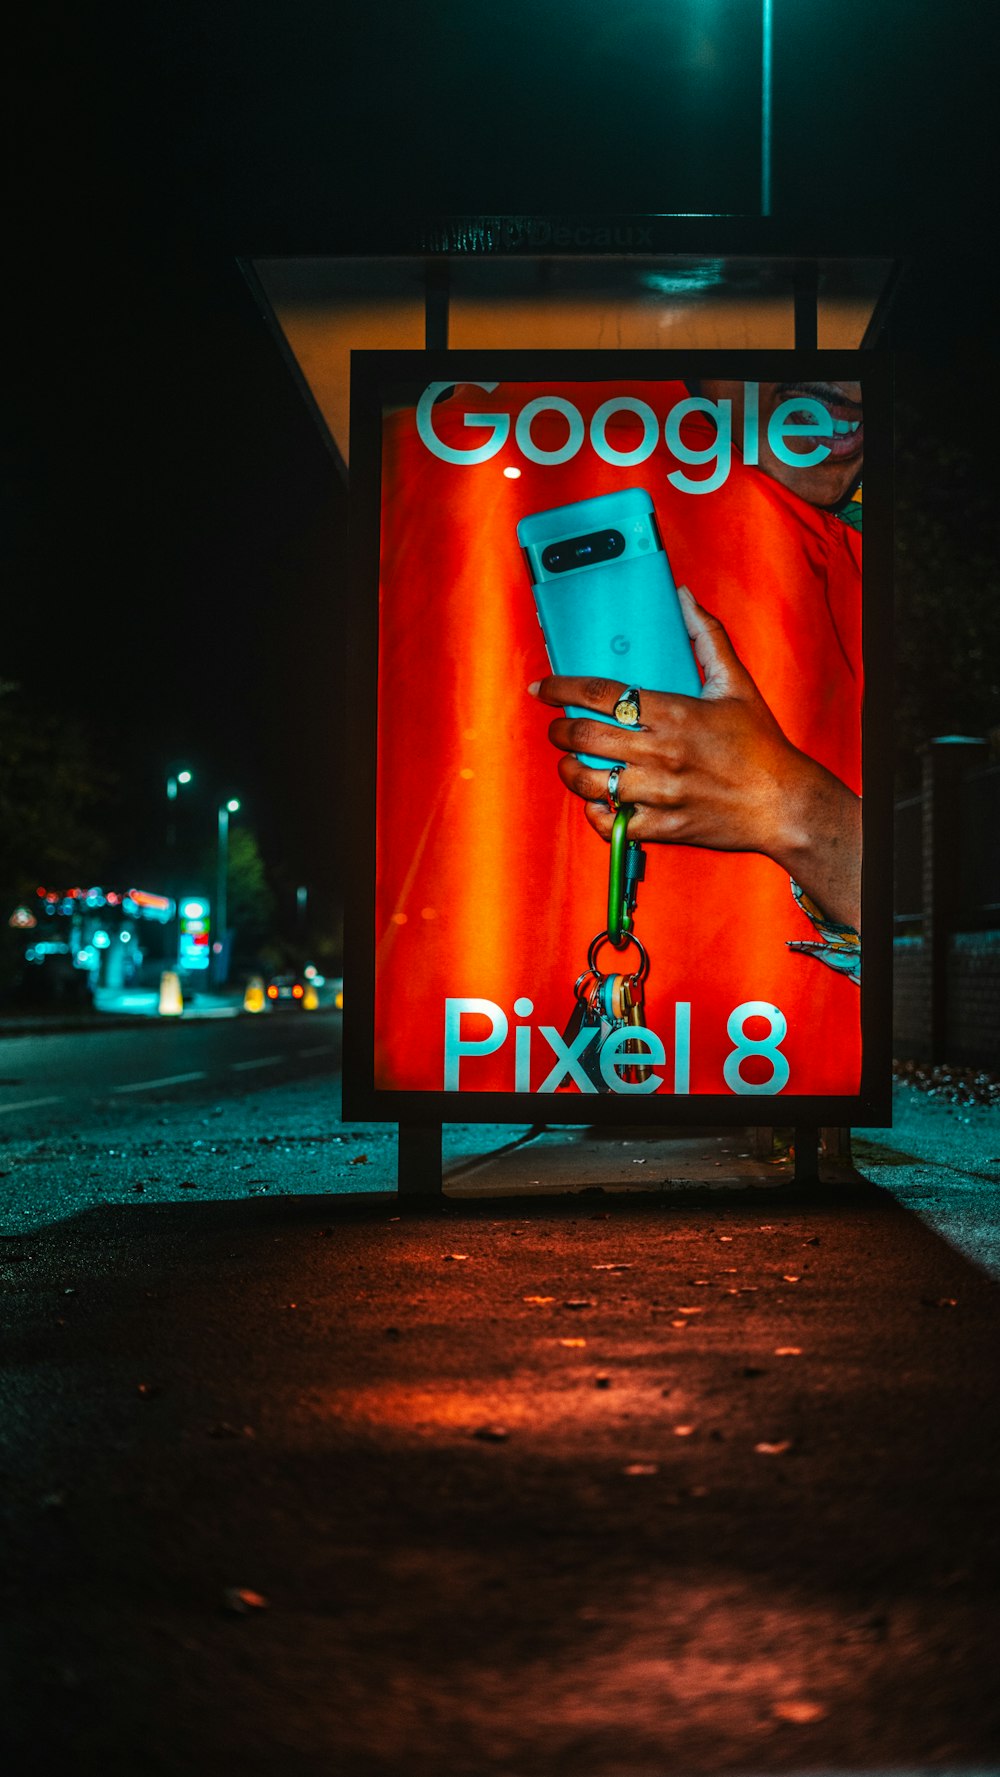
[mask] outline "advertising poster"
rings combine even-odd
[[[887,948],[870,869],[864,709],[866,612],[864,465],[872,424],[863,360],[644,355],[626,368],[609,352],[585,365],[535,354],[518,374],[485,355],[444,368],[409,354],[407,377],[367,367],[352,474],[367,477],[357,540],[375,675],[373,893],[361,934],[365,1011],[353,1024],[354,1067],[370,1108],[416,1094],[445,1117],[531,1115],[541,1121],[618,1119],[788,1121],[806,1104],[844,1116],[864,1099],[863,977],[870,943]]]

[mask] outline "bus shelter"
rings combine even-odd
[[[353,241],[349,251],[247,259],[242,267],[352,495],[352,749],[365,817],[346,921],[345,1113],[398,1121],[400,1192],[440,1190],[442,1122],[794,1125],[797,1178],[815,1176],[819,1130],[888,1122],[891,973],[891,791],[888,744],[891,462],[886,322],[901,263],[889,253],[786,238],[769,218],[529,217],[449,218]],[[680,579],[728,536],[710,573],[738,669],[759,687],[792,761],[791,803],[808,784],[838,810],[829,847],[821,824],[810,831],[799,871],[767,829],[685,830],[638,824],[617,783],[654,784],[653,765],[640,762],[685,694],[709,702],[721,667]],[[537,720],[530,732],[510,690],[509,663],[572,674],[579,610],[561,641],[557,611],[567,588],[593,606],[604,586],[616,604],[605,683],[622,680],[600,722],[637,729],[603,757],[569,750],[558,786]],[[494,795],[498,779],[536,783],[553,866],[536,879]],[[798,550],[812,563],[817,595],[762,625],[763,598],[738,600],[736,560],[757,588]],[[642,676],[644,597],[663,597],[652,630],[687,625],[691,654],[676,685],[668,662]],[[597,913],[607,852],[623,859],[619,894]],[[607,780],[608,816],[590,819],[611,848],[600,848],[565,789],[599,811]],[[535,599],[508,591],[525,558]],[[474,598],[448,603],[475,561]],[[443,715],[437,728],[419,691],[431,683]],[[851,822],[856,894],[841,865]],[[794,683],[772,663],[792,658]]]

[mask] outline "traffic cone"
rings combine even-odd
[[[263,1011],[265,1006],[265,998],[263,981],[259,976],[250,977],[246,986],[243,1005],[244,1011],[251,1013],[258,1013]]]
[[[159,1000],[158,1008],[160,1015],[171,1016],[180,1016],[183,1011],[183,1000],[179,977],[176,972],[167,970],[161,973]]]

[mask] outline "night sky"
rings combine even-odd
[[[236,255],[341,250],[359,217],[459,213],[756,210],[760,10],[757,0],[573,0],[559,7],[514,0],[502,7],[442,0],[434,8],[318,5],[207,7],[186,1],[111,15],[91,8],[48,17],[20,62],[10,216],[14,429],[6,452],[13,559],[5,602],[3,676],[90,726],[122,779],[114,856],[127,874],[154,856],[167,765],[187,759],[207,785],[243,796],[269,866],[333,894],[342,879],[346,777],[339,718],[346,498],[331,459],[237,269]],[[829,221],[832,242],[863,225],[867,239],[911,251],[911,272],[894,317],[901,386],[940,430],[957,422],[981,436],[985,477],[999,386],[991,257],[998,151],[993,10],[971,0],[775,0],[775,214]]]

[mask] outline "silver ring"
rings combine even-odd
[[[606,797],[610,808],[613,813],[617,813],[619,809],[618,788],[621,774],[625,767],[620,764],[616,764],[612,768],[608,776],[606,792]]]
[[[614,711],[614,717],[620,725],[634,728],[640,725],[641,708],[639,687],[629,687],[623,693],[616,704]]]

